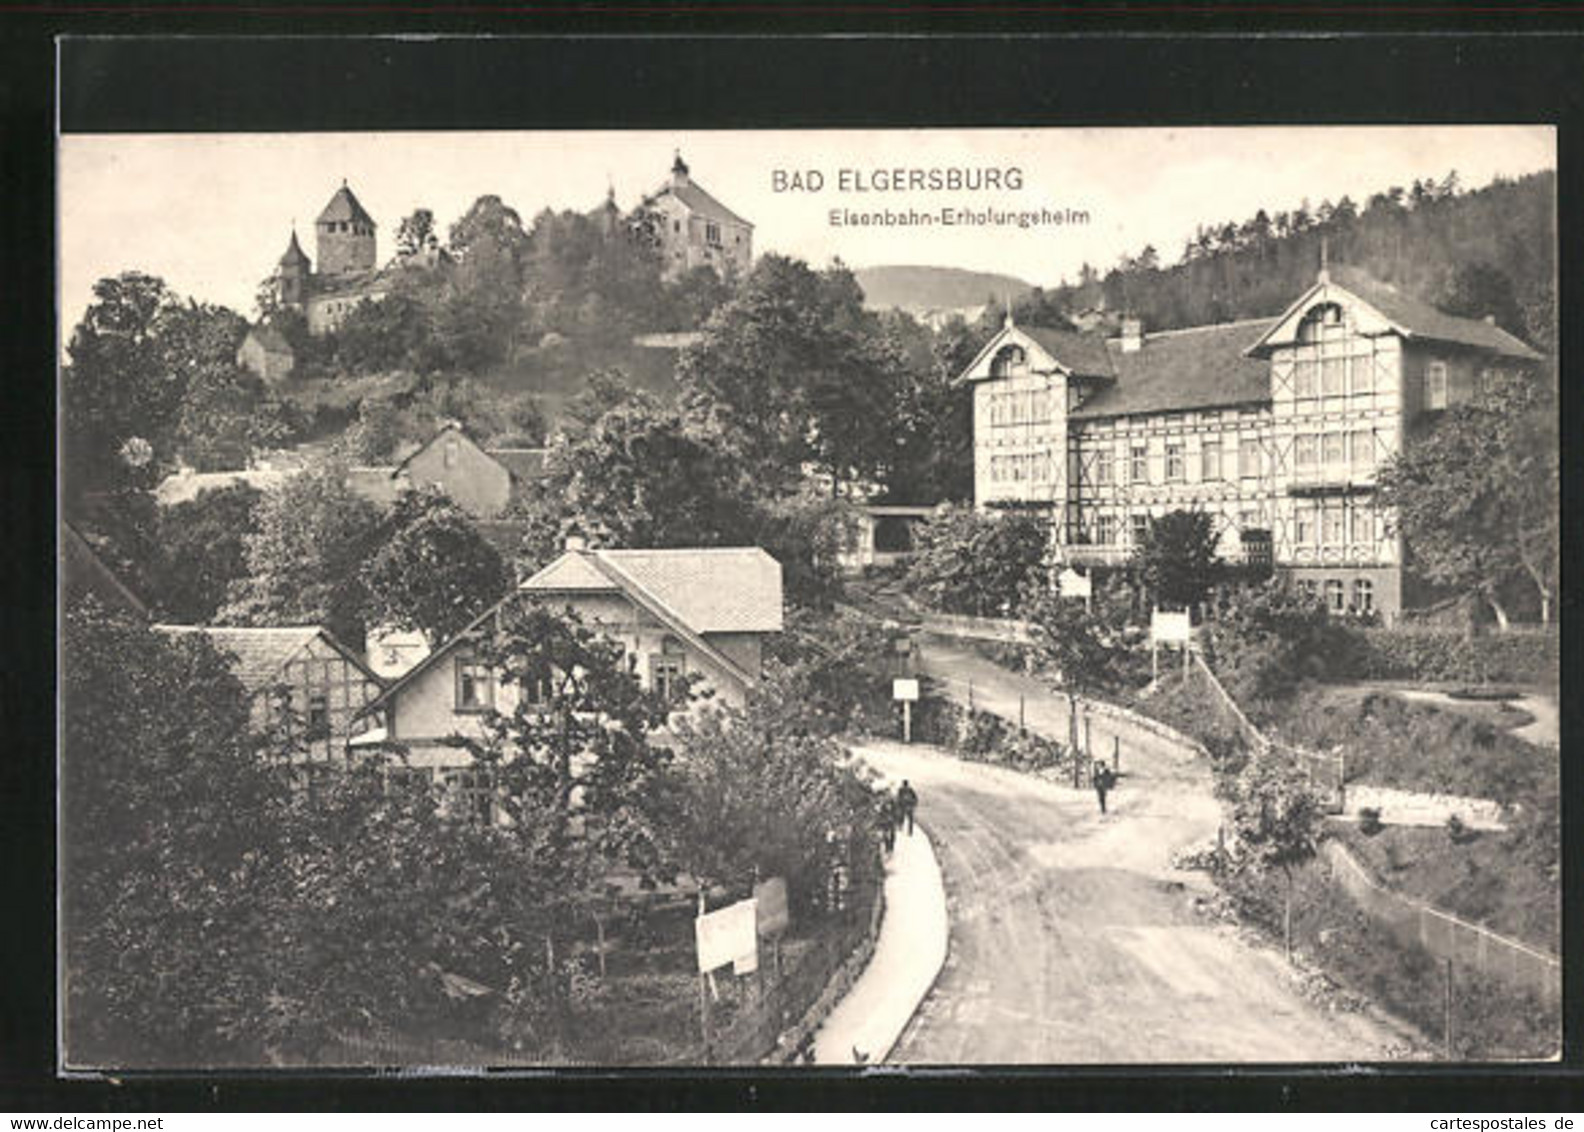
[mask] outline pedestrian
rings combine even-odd
[[[1107,811],[1106,801],[1109,790],[1115,785],[1116,777],[1113,771],[1103,763],[1096,763],[1092,775],[1092,780],[1097,795],[1100,812],[1104,815]]]
[[[913,832],[915,811],[918,799],[908,780],[904,780],[897,794],[897,802],[901,816],[906,822],[908,836],[912,836]]]
[[[889,854],[894,848],[897,823],[896,807],[893,799],[889,793],[882,793],[878,803],[876,816],[878,827],[885,852]]]

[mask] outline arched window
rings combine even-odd
[[[1022,347],[1014,344],[1006,346],[995,355],[991,367],[991,377],[1019,376],[1026,372],[1027,362],[1026,353]]]
[[[1340,305],[1333,303],[1321,303],[1311,308],[1305,315],[1298,328],[1298,341],[1304,343],[1312,343],[1335,336],[1345,330],[1344,313]]]

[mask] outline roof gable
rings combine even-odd
[[[370,680],[382,687],[384,682],[356,655],[321,626],[244,627],[157,625],[155,630],[170,636],[200,634],[208,638],[218,650],[232,654],[236,659],[236,675],[247,691],[257,694],[283,681],[283,669],[315,640],[323,642],[354,665]]]
[[[459,437],[481,455],[494,462],[499,463],[475,441],[459,423],[452,421],[443,425],[436,433],[399,463],[390,473],[392,478],[398,477],[417,458],[431,449],[437,442],[449,436]]]
[[[758,547],[660,550],[606,550],[594,552],[654,595],[692,628],[701,633],[778,632],[783,628],[782,570],[779,562]]]
[[[961,381],[977,381],[990,379],[991,362],[1004,346],[1011,344],[1021,346],[1031,355],[1031,368],[1038,373],[1048,373],[1058,370],[1083,376],[1110,377],[1112,370],[1103,339],[1093,335],[1045,327],[1029,327],[1010,324],[1003,327],[978,354],[960,376]]]
[[[585,555],[577,553],[566,553],[553,561],[521,584],[521,590],[536,592],[606,592],[616,590],[619,586],[605,574],[596,569]]]
[[[375,226],[375,222],[363,207],[349,187],[344,183],[335,193],[317,218],[316,223],[324,223],[344,221],[353,221]]]
[[[754,224],[737,215],[709,193],[691,180],[684,184],[667,184],[643,200],[645,205],[652,206],[670,196],[691,212],[711,220],[733,224],[752,229]]]

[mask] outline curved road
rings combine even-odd
[[[1365,1061],[1408,1056],[1413,1036],[1380,1015],[1334,1013],[1312,1005],[1298,993],[1281,956],[1194,912],[1191,897],[1210,888],[1205,877],[1170,869],[1171,850],[1213,836],[1219,819],[1207,771],[1138,736],[1122,736],[1122,780],[1110,799],[1111,814],[1100,816],[1093,793],[892,743],[865,748],[864,757],[884,772],[911,779],[919,793],[919,818],[934,839],[946,883],[951,951],[943,972],[888,1060],[922,1064],[1033,1063]],[[1065,739],[1065,703],[1026,678],[1003,670],[964,649],[935,640],[922,653],[924,671],[973,684],[975,702],[1015,717],[1022,692],[1029,726]],[[1110,732],[1094,719],[1094,749],[1111,751]]]

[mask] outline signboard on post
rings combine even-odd
[[[901,702],[903,707],[903,743],[911,743],[911,705],[919,699],[919,681],[915,678],[896,678],[893,682],[893,693],[894,699]]]
[[[1058,577],[1059,594],[1063,597],[1089,599],[1092,595],[1092,583],[1090,577],[1080,573],[1070,567],[1062,570]]]
[[[1188,612],[1168,612],[1157,609],[1152,611],[1151,628],[1151,644],[1188,644],[1191,639],[1191,620]]]
[[[715,911],[701,914],[695,920],[699,973],[707,973],[727,964],[735,964],[750,957],[755,965],[757,961],[757,907],[755,899],[747,899]]]
[[[753,898],[757,906],[757,931],[760,936],[774,935],[786,930],[790,923],[786,884],[783,878],[775,877],[754,885]]]

